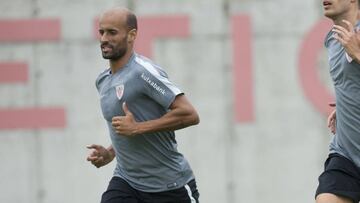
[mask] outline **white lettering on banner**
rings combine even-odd
[[[141,78],[151,86],[157,91],[162,94],[165,95],[165,90],[158,85],[154,82],[147,76],[143,73],[142,72]]]

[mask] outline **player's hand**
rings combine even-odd
[[[336,132],[336,110],[337,109],[333,110],[331,114],[328,116],[327,123],[328,127],[333,134],[337,133]]]
[[[133,115],[129,110],[125,102],[124,102],[122,106],[125,116],[116,116],[112,118],[112,125],[115,130],[116,133],[125,136],[132,136],[136,135],[137,124],[138,124],[135,120]]]
[[[113,151],[111,151],[100,145],[97,145],[93,144],[86,147],[89,149],[93,149],[92,151],[87,158],[87,161],[89,161],[95,166],[98,168],[99,168],[109,163],[113,160],[115,156]]]
[[[355,30],[354,31],[354,26],[348,21],[347,20],[343,20],[344,24],[346,25],[345,27],[338,25],[334,25],[333,30],[336,34],[334,37],[336,39],[342,44],[345,49],[346,53],[352,58],[358,61],[360,60],[356,57],[360,55],[360,33]]]

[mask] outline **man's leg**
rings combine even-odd
[[[353,201],[351,199],[334,195],[335,194],[327,193],[321,193],[323,194],[319,194],[316,198],[316,203],[353,203]]]
[[[316,199],[316,203],[358,203],[360,200],[360,171],[358,167],[351,161],[344,157],[338,154],[330,154],[328,158],[325,163],[325,168],[323,173],[319,177],[319,184],[315,195]]]
[[[118,177],[113,177],[111,180],[107,189],[103,194],[102,196],[101,203],[140,203],[137,199],[136,195],[136,191],[125,181]]]
[[[167,203],[171,202],[182,203],[199,203],[199,192],[197,188],[196,182],[197,181],[193,180],[186,184],[185,186],[178,189],[163,192],[151,193],[146,193],[151,196],[150,197],[152,200],[152,202],[159,203]]]

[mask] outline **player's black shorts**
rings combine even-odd
[[[101,203],[199,203],[199,193],[197,189],[196,182],[194,179],[189,182],[185,186],[178,189],[162,192],[158,192],[154,193],[144,192],[136,190],[129,185],[126,181],[121,178],[117,177],[113,177],[111,180],[107,189],[102,196]]]
[[[325,163],[325,168],[323,173],[319,177],[319,185],[317,189],[315,197],[322,193],[330,193],[339,196],[346,197],[351,199],[357,203],[360,201],[360,169],[353,162],[346,158],[338,154],[334,153],[335,154],[330,154],[328,158]]]

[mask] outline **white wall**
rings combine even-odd
[[[101,113],[94,81],[98,74],[106,67],[107,63],[101,56],[98,43],[93,36],[93,19],[106,8],[116,5],[130,5],[139,16],[179,13],[190,17],[190,37],[183,39],[157,40],[153,50],[153,59],[167,71],[173,81],[180,85],[200,113],[201,125],[178,131],[179,148],[189,160],[196,175],[202,203],[258,203],[262,202],[275,203],[295,203],[312,202],[319,174],[326,156],[329,136],[324,115],[320,114],[304,96],[299,78],[297,63],[300,45],[306,33],[321,17],[321,3],[310,0],[297,1],[275,0],[155,0],[141,1],[109,0],[105,1],[89,0],[84,1],[76,0],[17,0],[7,1],[1,0],[0,5],[0,19],[19,18],[60,18],[62,29],[60,42],[19,43],[3,43],[0,47],[0,60],[20,60],[28,62],[30,78],[28,85],[16,85],[0,84],[0,108],[45,105],[63,106],[66,110],[67,123],[65,129],[17,130],[0,130],[0,203],[72,203],[79,202],[94,203],[98,202],[112,174],[114,163],[100,169],[93,167],[85,160],[88,152],[85,146],[92,143],[109,144],[108,134]],[[233,103],[232,41],[230,31],[230,16],[241,13],[250,15],[252,21],[253,43],[255,122],[239,123],[234,121]]]

